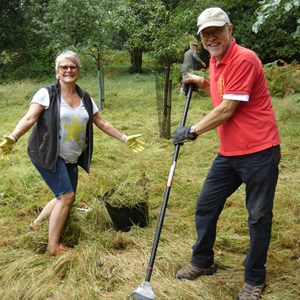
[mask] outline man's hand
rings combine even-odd
[[[146,143],[138,139],[143,135],[139,134],[138,134],[136,135],[126,137],[125,144],[127,146],[134,152],[137,153],[143,151],[144,149],[143,145]]]
[[[195,140],[198,136],[195,132],[192,132],[192,126],[179,126],[174,132],[173,137],[173,141],[174,145],[180,144],[181,145],[186,142],[190,142]]]
[[[189,84],[184,84],[183,87],[183,91],[185,94],[187,96],[189,88]],[[195,92],[199,92],[199,88],[194,84],[192,84],[193,90]]]
[[[1,159],[4,159],[6,157],[8,160],[10,155],[10,154],[13,148],[14,144],[16,141],[13,137],[5,135],[3,140],[0,144],[0,155]]]
[[[192,74],[188,74],[185,78],[184,80],[184,84],[186,85],[190,84],[194,84],[199,88],[203,89],[204,87],[204,77]]]

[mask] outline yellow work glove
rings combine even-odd
[[[3,140],[0,144],[0,155],[1,159],[4,159],[5,156],[8,160],[14,145],[17,140],[17,138],[13,136],[9,136],[5,135]]]
[[[144,147],[142,146],[146,143],[138,139],[142,136],[141,134],[137,134],[137,135],[128,136],[124,135],[123,136],[121,139],[121,141],[123,141],[127,147],[129,147],[133,152],[137,153],[143,151]]]

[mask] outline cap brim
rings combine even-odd
[[[203,24],[200,26],[198,31],[197,34],[201,34],[199,33],[204,29],[208,27],[221,27],[225,25],[227,23],[224,21],[212,21],[210,22],[206,22],[208,23]]]

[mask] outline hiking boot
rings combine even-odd
[[[200,276],[207,275],[205,276],[212,275],[216,272],[216,268],[217,269],[215,264],[208,268],[201,268],[191,265],[193,264],[188,264],[187,266],[177,271],[176,276],[176,278],[181,280],[182,279],[193,280],[199,277]]]
[[[237,300],[258,300],[263,291],[265,287],[265,283],[255,286],[249,285],[251,284],[244,283],[243,289],[239,291],[237,298]]]

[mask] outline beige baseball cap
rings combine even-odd
[[[228,16],[221,8],[217,7],[211,7],[213,8],[208,8],[201,13],[198,18],[197,25],[199,29],[198,34],[205,28],[214,26],[221,27],[225,25],[226,23],[230,23],[229,17]]]

